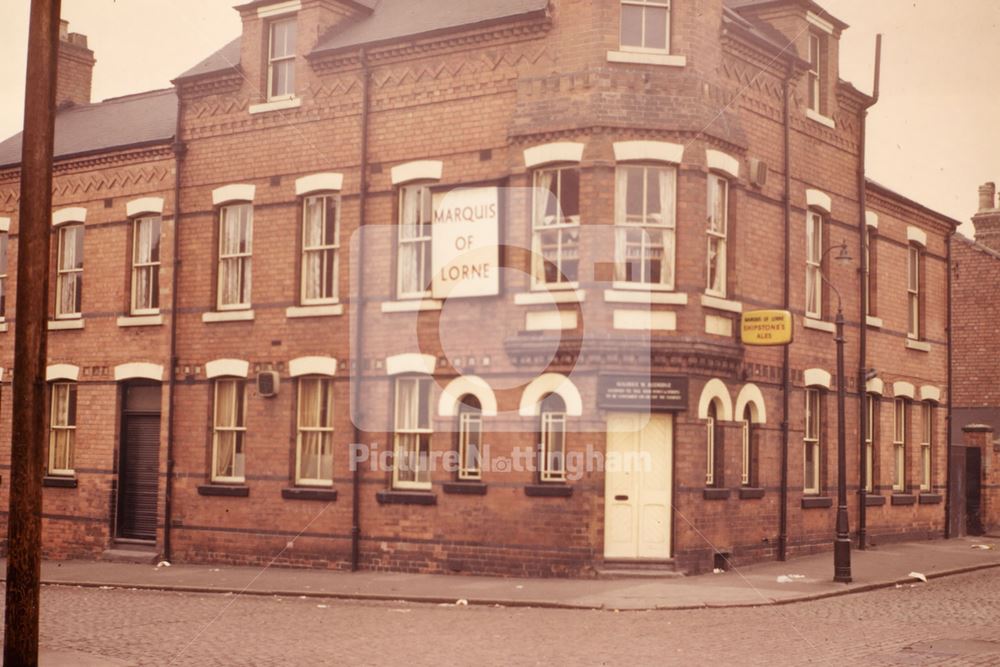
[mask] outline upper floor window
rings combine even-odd
[[[298,382],[298,406],[296,462],[296,483],[300,485],[328,486],[332,484],[333,474],[333,381],[325,378],[301,378]]]
[[[539,477],[541,482],[562,482],[566,480],[566,468],[565,463],[566,451],[566,403],[559,394],[551,393],[542,399],[540,407],[540,473]]]
[[[432,377],[398,377],[395,382],[395,409],[393,487],[404,489],[431,489],[430,471],[430,440],[433,433],[430,415],[430,393]]]
[[[58,235],[57,279],[56,292],[56,318],[80,317],[82,305],[82,287],[84,248],[83,244],[84,234],[84,225],[77,224],[60,227]]]
[[[340,216],[339,197],[333,194],[305,197],[303,208],[301,302],[304,306],[338,302],[338,292]]]
[[[131,312],[134,316],[159,312],[159,282],[161,219],[158,215],[134,218],[132,231],[133,235],[131,289]]]
[[[5,231],[0,231],[0,320],[3,320],[6,314],[7,294],[8,253],[8,246],[9,234]]]
[[[422,297],[430,295],[431,271],[432,217],[432,193],[427,185],[411,185],[400,188],[397,269],[397,297],[402,298]]]
[[[616,252],[615,281],[660,286],[671,289],[674,283],[676,171],[672,168],[641,166],[620,166],[616,173]]]
[[[475,396],[467,395],[462,398],[458,412],[458,438],[459,460],[458,479],[463,480],[479,480],[481,475],[482,423],[482,411],[480,402]]]
[[[908,248],[907,279],[908,305],[908,337],[914,339],[922,339],[921,317],[921,292],[922,254],[920,248],[911,244]]]
[[[708,179],[708,207],[707,230],[708,241],[707,254],[707,279],[706,292],[711,295],[725,297],[727,293],[727,246],[729,199],[729,183],[727,179],[711,173]]]
[[[807,388],[805,392],[804,460],[804,478],[803,489],[806,494],[820,494],[822,439],[821,438],[821,397],[819,389]]]
[[[295,53],[297,22],[296,18],[289,18],[270,22],[268,53],[268,100],[275,100],[292,97],[295,91]]]
[[[822,277],[823,233],[824,222],[823,217],[819,212],[809,211],[807,215],[806,228],[806,303],[805,311],[807,317],[821,318],[823,305],[822,300]]]
[[[580,172],[578,168],[562,168],[542,169],[534,172],[534,203],[532,220],[533,230],[533,253],[532,278],[535,285],[575,284],[578,279],[580,240]]]
[[[823,41],[821,36],[814,33],[809,33],[809,61],[810,65],[808,75],[808,104],[810,109],[821,114],[822,82],[823,54],[822,45]]]
[[[897,397],[894,402],[893,474],[892,491],[902,492],[906,491],[906,437],[907,427],[906,400]]]
[[[877,232],[873,227],[868,227],[866,231],[866,253],[865,257],[866,261],[865,284],[864,283],[867,312],[866,310],[866,315],[875,317],[877,313],[876,302],[877,276],[877,263],[876,246]]]
[[[622,0],[620,45],[623,49],[657,51],[670,51],[670,0]]]
[[[77,385],[73,383],[57,383],[51,385],[51,398],[48,475],[74,475],[75,440],[77,403]]]
[[[251,305],[252,231],[253,210],[251,204],[243,203],[224,206],[220,209],[219,242],[218,294],[218,309],[223,310],[230,310],[247,308]]]
[[[241,379],[221,379],[215,381],[215,399],[213,429],[212,482],[241,482],[245,481],[246,394],[246,381]]]

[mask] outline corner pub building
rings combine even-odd
[[[839,38],[846,25],[809,0],[408,0],[267,0],[241,5],[242,35],[175,80],[173,88],[90,104],[92,55],[83,36],[65,32],[61,56],[49,332],[50,435],[44,493],[44,547],[53,558],[164,557],[181,561],[537,576],[587,576],[619,566],[705,571],[726,557],[736,564],[826,550],[834,534],[837,427],[834,316],[841,303],[846,319],[848,478],[852,539],[871,543],[947,536],[947,257],[956,223],[863,177],[864,117],[874,100],[838,77]],[[0,144],[0,462],[9,457],[16,271],[19,136]],[[788,347],[744,347],[737,331],[742,311],[791,310],[795,341]],[[474,256],[476,270],[447,285],[436,277]],[[612,458],[632,455],[647,465],[613,466]]]

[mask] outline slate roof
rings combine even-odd
[[[177,109],[177,98],[174,89],[164,89],[111,99],[100,103],[70,107],[58,112],[55,125],[55,155],[56,159],[137,145],[167,142],[173,139],[176,127]],[[21,134],[19,133],[0,143],[0,168],[18,165],[21,160]]]
[[[331,32],[320,40],[312,53],[329,52],[410,37],[409,38],[504,20],[541,14],[547,10],[549,0],[500,0],[457,2],[453,0],[366,0],[362,3],[372,7],[370,15]],[[177,77],[177,81],[238,67],[240,58],[240,37]]]

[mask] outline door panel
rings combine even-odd
[[[638,552],[638,557],[665,559],[670,558],[670,509],[671,489],[670,478],[671,464],[671,417],[664,415],[651,415],[641,431],[639,447],[639,461],[642,481],[639,500],[643,519]]]
[[[981,515],[982,503],[981,485],[982,479],[982,457],[980,448],[970,447],[966,449],[966,512],[967,522],[966,529],[968,535],[979,536],[985,533]]]
[[[605,558],[634,558],[636,554],[636,544],[638,533],[635,500],[637,494],[635,472],[629,468],[628,462],[632,457],[636,448],[636,421],[634,415],[614,413],[608,416],[607,433],[605,507]]]

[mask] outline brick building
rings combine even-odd
[[[113,105],[164,105],[163,127],[124,138],[104,124],[99,146],[59,150],[53,253],[71,229],[86,231],[86,286],[71,313],[54,292],[51,374],[53,414],[45,508],[46,547],[52,555],[95,555],[124,544],[187,561],[264,562],[396,570],[581,576],[612,567],[710,568],[724,556],[741,563],[827,548],[834,532],[837,428],[834,319],[840,305],[846,320],[848,474],[852,531],[863,521],[867,542],[944,536],[947,483],[947,256],[956,223],[863,178],[863,122],[873,100],[838,77],[839,36],[847,26],[807,0],[493,0],[481,3],[291,0],[241,4],[242,36],[175,80],[175,89],[66,109],[58,118],[61,142],[85,113],[123,130],[140,114]],[[795,341],[786,347],[749,347],[739,342],[739,314],[760,308],[792,311]],[[16,245],[17,137],[0,146],[0,204],[12,257]],[[75,284],[79,264],[53,262],[53,285]],[[0,366],[11,368],[10,328],[0,341]],[[9,448],[9,401],[4,401],[0,448]]]
[[[994,334],[1000,324],[1000,303],[996,296],[996,287],[1000,282],[1000,211],[997,207],[995,183],[987,183],[979,188],[979,210],[972,218],[975,228],[975,241],[956,233],[953,243],[951,288],[952,292],[953,353],[952,360],[954,390],[952,442],[965,444],[967,448],[957,448],[955,466],[960,472],[955,481],[955,521],[960,531],[977,534],[1000,528],[1000,443],[997,439],[1000,421],[1000,343]]]

